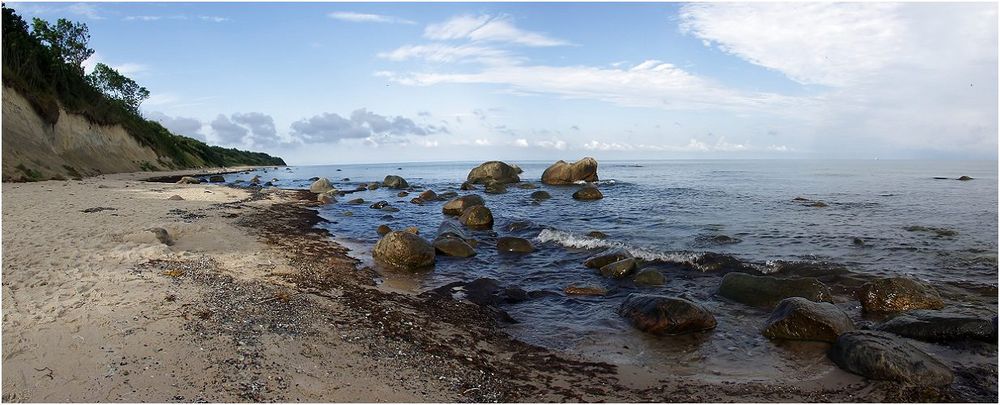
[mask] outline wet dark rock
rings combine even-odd
[[[222,175],[213,175],[209,177],[208,181],[212,183],[220,183],[225,182],[225,177]]]
[[[378,226],[376,231],[379,236],[383,236],[391,232],[392,232],[392,230],[388,225],[384,224]]]
[[[460,190],[466,191],[470,190],[474,190],[477,188],[473,184],[467,181],[463,182],[460,188]]]
[[[336,202],[335,193],[327,192],[325,193],[317,194],[317,201],[321,203],[322,204],[329,204],[335,202]]]
[[[577,200],[586,201],[590,201],[602,199],[603,195],[600,190],[593,186],[588,185],[583,187],[574,193],[573,193],[572,197]]]
[[[350,180],[350,178],[345,178],[347,177],[343,178],[342,179],[341,181],[345,182],[349,182]]]
[[[546,169],[542,174],[541,181],[546,184],[555,185],[573,184],[579,181],[593,182],[598,181],[597,168],[598,170],[598,163],[593,157],[586,157],[571,164],[561,160],[558,161]]]
[[[529,229],[537,225],[531,221],[521,220],[516,220],[518,221],[513,221],[504,226],[504,230],[508,232],[518,232],[524,230]]]
[[[372,204],[370,207],[372,209],[382,209],[390,205],[387,201],[382,200]]]
[[[633,273],[637,266],[637,262],[635,258],[626,258],[618,261],[613,262],[601,267],[599,270],[602,276],[615,279],[621,279]]]
[[[840,334],[856,329],[854,324],[844,312],[833,304],[824,302],[820,303],[799,297],[792,297],[781,301],[765,323],[762,333],[767,337],[773,339],[820,341],[834,343]]]
[[[662,273],[662,272],[657,269],[651,268],[647,268],[639,271],[633,278],[633,283],[640,286],[660,286],[665,284],[665,278]]]
[[[716,235],[710,239],[712,243],[719,244],[734,244],[742,242],[740,239],[731,237],[726,235]]]
[[[459,224],[452,220],[446,220],[442,222],[437,231],[437,236],[439,237],[447,235],[453,235],[464,240],[470,239],[466,232]]]
[[[829,303],[832,299],[830,289],[817,279],[809,277],[801,278],[779,278],[768,276],[757,276],[736,272],[730,272],[723,277],[719,290],[719,295],[734,301],[757,307],[772,307],[785,298],[800,297],[817,302],[824,301]]]
[[[829,356],[840,368],[873,380],[883,380],[930,386],[943,386],[951,384],[954,378],[950,369],[939,361],[896,336],[888,333],[875,331],[852,331],[840,335],[829,352]]]
[[[504,289],[504,302],[508,304],[515,304],[523,302],[529,300],[530,296],[527,291],[519,287],[508,287]]]
[[[418,197],[417,197],[410,199],[410,203],[419,205],[423,205],[426,201]]]
[[[438,195],[432,190],[425,190],[417,197],[424,201],[434,201],[438,200]]]
[[[517,183],[517,187],[521,189],[534,189],[538,188],[538,186],[532,183],[523,182],[518,184]]]
[[[437,252],[443,255],[447,256],[465,258],[475,256],[477,251],[467,242],[463,239],[451,233],[438,237],[434,240],[433,245]]]
[[[378,183],[373,183],[375,182],[368,184],[366,188],[368,189],[366,190],[376,190],[380,188],[380,184]]]
[[[969,176],[964,175],[960,177],[956,180],[964,181],[973,180],[973,178]]]
[[[473,206],[481,206],[485,204],[483,198],[475,194],[471,194],[456,198],[448,202],[442,207],[442,211],[444,214],[453,216],[462,215],[465,210]]]
[[[418,270],[433,267],[435,258],[435,248],[428,242],[420,236],[407,232],[392,231],[382,237],[375,245],[372,252],[373,258],[378,263],[392,267],[410,270]]]
[[[416,226],[412,226],[404,229],[404,232],[413,233],[411,234],[419,235],[419,228],[415,227]]]
[[[583,286],[572,285],[565,287],[563,291],[567,295],[597,296],[604,296],[607,294],[607,290],[603,288],[595,286]]]
[[[311,177],[313,178],[309,178],[308,181],[313,182],[314,182],[320,179],[319,177]]]
[[[491,182],[496,182],[502,184],[516,183],[520,181],[517,169],[501,161],[488,161],[471,170],[467,177],[467,181],[474,184],[487,184]]]
[[[274,183],[270,181],[269,181],[265,183],[264,182],[263,187],[273,187],[274,185]]]
[[[931,342],[944,342],[966,340],[978,340],[993,343],[997,343],[997,328],[992,319],[972,315],[953,312],[929,310],[916,310],[899,315],[881,324],[876,328],[879,330],[914,339]]]
[[[625,259],[634,257],[633,255],[624,248],[612,248],[591,257],[585,260],[584,265],[589,268],[600,268],[612,263]]]
[[[909,226],[903,229],[910,232],[932,233],[939,237],[951,237],[956,236],[958,232],[950,229],[942,228],[929,227],[919,226]]]
[[[325,178],[319,178],[310,185],[309,190],[314,193],[324,193],[335,189],[329,180]]]
[[[397,193],[397,197],[401,197],[399,198],[405,197],[409,195],[409,192],[405,191],[399,191],[401,192]]]
[[[853,245],[858,246],[864,246],[865,244],[864,240],[860,238],[853,238],[852,243]]]
[[[353,199],[346,202],[347,204],[356,205],[364,204],[365,202],[365,200],[361,198],[355,198],[357,199]]]
[[[542,190],[541,190],[533,192],[530,196],[531,198],[535,200],[544,200],[552,198],[549,192]]]
[[[355,191],[363,191],[368,189],[367,184],[359,184],[355,189]]]
[[[400,176],[392,175],[387,175],[384,179],[382,185],[385,187],[392,189],[404,189],[409,187],[408,182]]]
[[[931,286],[912,279],[900,277],[892,277],[872,280],[862,285],[858,291],[857,296],[865,312],[894,312],[921,309],[940,309],[944,307],[944,303],[938,292]]]
[[[702,305],[685,299],[665,296],[633,293],[626,298],[619,308],[618,313],[630,321],[634,327],[645,332],[657,335],[669,335],[689,333],[713,329],[717,324],[715,317],[706,309]]]
[[[488,229],[493,226],[494,220],[491,210],[483,205],[474,205],[474,206],[467,208],[462,214],[459,219],[460,222],[467,227],[474,229]]]
[[[484,188],[484,191],[489,194],[502,194],[507,192],[506,186],[502,183],[495,181],[491,181],[487,183]]]
[[[511,237],[502,237],[497,239],[497,250],[501,252],[518,253],[530,253],[535,251],[535,249],[531,242],[523,238]]]
[[[380,210],[382,211],[395,213],[400,211],[400,209],[392,206],[385,206]]]
[[[819,208],[828,207],[828,204],[825,203],[821,201],[816,201],[808,205],[810,207],[814,207]]]
[[[454,191],[446,191],[448,192],[439,193],[438,196],[438,200],[445,200],[452,199],[458,197],[458,193]]]
[[[607,237],[608,236],[604,233],[599,231],[591,231],[587,233],[587,236],[592,238],[599,239],[606,239]]]

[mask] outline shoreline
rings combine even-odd
[[[139,178],[150,171],[65,181],[4,184],[3,346],[4,401],[291,401],[332,402],[357,401],[451,402],[458,401],[653,401],[676,402],[723,401],[948,401],[948,393],[911,389],[897,394],[898,384],[874,382],[832,392],[814,380],[788,386],[762,383],[712,383],[674,376],[652,376],[636,368],[584,361],[518,341],[505,332],[491,309],[434,294],[401,294],[376,287],[372,269],[363,268],[317,224],[324,221],[313,208],[316,195],[304,190],[251,191],[224,186],[151,183]],[[174,238],[174,246],[165,246],[143,227],[163,227]],[[45,261],[36,257],[55,248],[62,259]],[[114,209],[85,213],[80,210],[101,207]],[[65,199],[49,198],[58,188]],[[165,200],[172,194],[182,195],[182,201]],[[76,366],[63,369],[62,361]]]

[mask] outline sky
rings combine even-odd
[[[997,3],[619,3],[6,3],[25,18],[70,19],[88,24],[95,53],[84,66],[105,63],[134,79],[153,93],[140,110],[172,131],[222,146],[263,151],[283,157],[290,164],[315,164],[512,159],[531,160],[575,160],[586,155],[602,159],[735,159],[758,158],[860,159],[997,159],[998,119],[998,34]]]

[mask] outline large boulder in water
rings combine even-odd
[[[511,237],[500,237],[497,241],[497,250],[501,252],[514,253],[532,253],[535,249],[531,242],[523,238]]]
[[[618,261],[613,262],[601,267],[599,270],[602,276],[615,279],[621,279],[632,274],[637,267],[637,262],[635,258],[626,258]]]
[[[464,226],[474,229],[488,229],[493,226],[494,220],[492,213],[488,208],[482,205],[475,205],[465,210],[460,217],[459,220]]]
[[[486,184],[492,181],[502,184],[515,183],[520,182],[517,169],[501,161],[488,161],[471,170],[467,177],[467,181],[474,184]]]
[[[418,197],[420,200],[425,201],[434,201],[438,200],[438,195],[432,190],[425,190],[425,191],[421,193]]]
[[[858,290],[857,296],[865,312],[893,312],[920,309],[940,309],[944,307],[944,303],[938,292],[932,287],[912,279],[900,277],[892,277],[873,280],[866,283]]]
[[[875,380],[884,380],[901,382],[925,386],[945,386],[951,384],[954,378],[953,374],[947,366],[898,337],[888,333],[875,331],[852,331],[840,335],[827,355],[842,369]]]
[[[433,241],[433,246],[437,252],[446,256],[457,257],[471,257],[476,255],[475,249],[467,242],[461,238],[451,234],[448,234],[438,237]]]
[[[653,268],[645,268],[638,272],[633,279],[633,283],[638,286],[659,286],[665,284],[665,278],[660,270]]]
[[[762,332],[764,336],[773,339],[802,340],[813,341],[835,342],[838,336],[845,332],[854,330],[855,326],[846,313],[831,303],[818,303],[799,297],[793,297],[782,300],[766,322]]]
[[[560,160],[549,167],[543,172],[541,179],[543,183],[553,185],[572,184],[579,181],[593,182],[598,181],[597,168],[598,170],[598,163],[593,157],[586,157],[572,164]]]
[[[482,197],[474,194],[471,194],[456,198],[446,203],[442,208],[442,212],[447,215],[451,215],[455,216],[460,215],[468,208],[477,205],[481,206],[485,204],[485,202]]]
[[[591,185],[587,185],[578,190],[572,194],[572,198],[583,201],[590,201],[602,199],[603,195],[599,189]]]
[[[878,326],[878,330],[914,339],[931,342],[944,342],[962,340],[977,340],[996,343],[997,339],[997,326],[992,319],[971,315],[952,312],[929,310],[918,310],[905,313],[895,317]]]
[[[832,302],[831,290],[824,284],[815,278],[808,277],[802,278],[791,278],[787,279],[768,276],[754,276],[746,273],[732,272],[727,274],[723,277],[718,293],[722,296],[731,300],[752,306],[761,307],[773,307],[781,300],[792,297],[800,297],[817,302],[821,301]]]
[[[619,314],[627,318],[636,328],[648,333],[659,335],[666,335],[681,334],[713,329],[717,324],[715,317],[700,304],[683,299],[658,295],[641,294],[633,293],[626,298],[619,308]]]
[[[633,255],[624,248],[612,248],[592,256],[585,260],[584,265],[589,268],[601,268],[609,264],[625,259],[634,257]]]
[[[382,185],[385,187],[392,189],[404,189],[410,187],[406,180],[399,176],[393,175],[387,175],[384,179]]]
[[[372,255],[375,261],[387,266],[409,270],[418,270],[434,266],[435,250],[433,246],[421,237],[410,232],[393,231],[382,237],[374,246]]]
[[[331,183],[327,178],[321,178],[311,183],[309,190],[314,193],[324,193],[335,189]]]

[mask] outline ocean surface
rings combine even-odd
[[[456,281],[494,278],[502,285],[553,294],[501,307],[518,322],[507,326],[508,332],[525,341],[592,359],[724,380],[767,380],[780,376],[821,377],[837,370],[825,357],[824,344],[775,344],[759,335],[768,311],[737,304],[715,295],[721,275],[701,275],[669,267],[708,252],[728,254],[766,271],[777,261],[830,263],[864,275],[906,275],[943,288],[984,297],[966,302],[949,298],[949,305],[996,313],[997,259],[998,223],[997,161],[952,161],[673,160],[669,161],[600,161],[598,185],[605,197],[600,201],[582,202],[570,198],[578,186],[548,186],[540,183],[541,172],[553,162],[508,161],[523,168],[521,179],[549,192],[553,198],[536,203],[528,196],[537,189],[522,189],[510,184],[507,194],[485,194],[481,188],[472,192],[483,196],[496,219],[492,231],[471,232],[480,241],[475,258],[462,259],[439,256],[434,271],[417,275],[382,272],[385,286],[421,292]],[[247,180],[255,174],[283,188],[308,188],[310,177],[327,177],[339,190],[353,190],[361,183],[380,182],[388,174],[398,175],[420,188],[403,198],[387,188],[353,193],[319,209],[335,239],[369,266],[379,224],[398,230],[415,225],[429,241],[445,217],[440,211],[444,202],[410,203],[423,189],[458,192],[469,171],[481,162],[309,166],[227,175],[227,181]],[[705,305],[720,322],[715,331],[679,337],[652,337],[634,329],[615,312],[623,298],[634,291],[687,297]],[[612,281],[581,265],[586,258],[606,248],[624,246],[640,258],[662,261],[667,282],[663,287],[636,287],[629,281]],[[498,236],[517,236],[532,240],[538,250],[528,255],[497,254],[494,245]],[[606,297],[565,296],[561,290],[571,284],[600,286],[610,291]],[[934,354],[968,361],[969,354],[944,347],[926,347]],[[860,323],[866,322],[855,301],[843,300],[837,304]],[[382,199],[401,211],[390,213],[368,207]],[[993,351],[971,361],[995,362],[995,345]],[[607,234],[603,240],[585,236],[593,230]],[[364,198],[364,205],[347,205],[346,200]],[[963,175],[975,178],[969,182],[954,180]],[[826,207],[810,206],[818,200]]]

